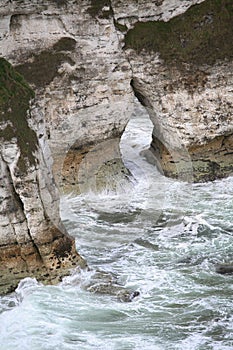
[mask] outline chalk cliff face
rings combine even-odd
[[[231,174],[232,132],[232,96],[231,92],[232,78],[232,55],[231,51],[232,5],[229,0],[220,1],[202,0],[157,0],[151,1],[89,0],[25,1],[3,1],[0,11],[1,17],[1,54],[13,63],[35,90],[38,105],[46,117],[50,145],[55,163],[54,168],[57,183],[75,187],[78,181],[78,165],[98,142],[120,136],[129,120],[133,107],[133,91],[147,109],[155,126],[153,134],[152,150],[158,159],[157,165],[165,175],[178,177],[191,181],[209,180]]]
[[[74,249],[74,242],[66,234],[60,222],[58,212],[58,197],[51,172],[52,162],[56,182],[60,187],[68,185],[68,190],[75,189],[79,179],[83,188],[89,188],[87,179],[89,175],[92,182],[94,170],[95,186],[99,187],[105,174],[115,174],[116,167],[128,177],[119,160],[118,142],[134,109],[134,94],[147,110],[154,125],[153,138],[151,149],[156,158],[157,165],[164,174],[190,181],[205,181],[232,174],[233,130],[232,110],[233,106],[232,84],[233,48],[231,42],[233,27],[233,6],[231,0],[110,0],[48,0],[30,1],[2,0],[0,10],[0,56],[6,58],[25,79],[31,88],[2,59],[1,64],[12,75],[14,84],[6,89],[2,71],[3,91],[17,91],[10,100],[8,95],[1,102],[2,112],[0,122],[1,208],[0,238],[2,279],[0,283],[3,289],[10,290],[20,278],[28,274],[40,275],[43,269],[42,279],[56,279],[61,264],[65,269],[81,261]],[[29,101],[33,97],[34,101],[31,107]],[[115,165],[110,172],[109,164]],[[90,164],[96,160],[96,167]],[[89,161],[86,169],[84,161]],[[12,284],[8,283],[13,275]],[[104,176],[98,174],[98,168]]]
[[[125,47],[132,69],[133,79],[131,83],[136,95],[148,111],[154,124],[153,139],[151,148],[157,159],[158,166],[166,175],[190,181],[201,181],[212,180],[232,174],[233,170],[232,158],[233,146],[233,100],[232,89],[233,77],[232,73],[233,63],[233,47],[231,41],[233,30],[233,3],[227,0],[219,1],[207,0],[190,8],[186,12],[171,19],[167,17],[167,12],[162,10],[166,0],[161,5],[162,15],[156,17],[156,12],[151,11],[151,18],[143,16],[133,23],[125,38]],[[161,18],[167,20],[162,22],[157,20]]]
[[[10,2],[6,1],[0,10],[2,17],[1,33],[2,41],[0,53],[9,60],[26,79],[36,91],[37,102],[46,118],[48,135],[54,161],[54,170],[56,181],[59,185],[69,184],[70,188],[75,187],[78,181],[78,163],[82,161],[86,154],[100,141],[120,137],[133,111],[133,92],[129,82],[138,80],[138,75],[145,75],[144,83],[148,77],[150,86],[145,93],[148,99],[153,99],[157,93],[157,77],[159,73],[153,65],[155,55],[151,51],[147,57],[135,53],[135,57],[123,49],[125,36],[139,21],[165,21],[184,12],[192,5],[203,1],[160,1],[126,1],[78,1],[69,0],[59,1],[44,1],[30,2],[25,0],[19,3],[15,1]],[[151,107],[157,110],[157,103]],[[69,161],[75,159],[75,164]]]
[[[30,101],[33,97],[33,92],[21,76],[15,72],[9,63],[1,58],[0,63],[0,151],[0,293],[5,293],[13,290],[21,279],[27,276],[34,276],[45,282],[56,282],[73,267],[82,264],[82,260],[75,250],[74,240],[68,236],[59,219],[59,199],[51,171],[51,157],[45,134],[43,115],[37,111],[36,106],[30,106]]]
[[[76,153],[86,153],[98,142],[120,136],[129,120],[133,106],[133,94],[129,83],[131,78],[131,71],[129,63],[119,44],[118,32],[114,25],[112,9],[109,2],[101,1],[39,1],[33,2],[25,0],[19,4],[15,1],[10,4],[6,2],[0,10],[4,19],[2,33],[1,55],[7,58],[27,80],[35,90],[37,102],[46,117],[50,145],[54,160],[54,170],[57,183],[70,184],[71,186],[77,182],[77,176],[69,175],[69,169],[73,175],[72,165],[66,155],[70,148],[75,149]]]

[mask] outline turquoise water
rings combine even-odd
[[[85,286],[91,278],[93,271],[79,273],[75,271],[58,286],[44,286],[32,279],[23,280],[14,294],[0,298],[0,328],[1,350],[74,350],[129,350],[133,349],[158,350],[218,350],[233,349],[233,310],[232,297],[233,289],[232,276],[216,274],[215,269],[216,263],[233,261],[233,226],[232,222],[233,196],[233,177],[212,183],[198,184],[189,184],[164,178],[139,153],[147,148],[150,141],[151,126],[141,114],[133,117],[124,135],[121,146],[124,159],[136,179],[133,183],[119,188],[117,193],[106,190],[99,194],[83,193],[79,197],[63,196],[61,204],[61,214],[68,231],[75,237],[78,251],[85,257],[92,268],[110,272],[116,276],[119,282],[129,288],[140,291],[140,296],[130,303],[121,303],[114,296],[93,294],[85,290]]]

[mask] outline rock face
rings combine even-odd
[[[0,54],[8,59],[26,79],[36,92],[37,103],[46,117],[50,145],[54,161],[54,171],[57,183],[61,184],[65,182],[64,173],[73,173],[73,163],[69,163],[66,155],[70,148],[78,154],[84,149],[88,150],[101,141],[121,136],[133,110],[133,94],[129,83],[131,78],[131,71],[129,63],[119,44],[119,35],[114,23],[112,6],[109,1],[39,1],[33,2],[25,0],[19,4],[14,0],[10,5],[6,0],[0,11],[3,17],[2,26],[2,40]],[[76,175],[72,182],[78,181]]]
[[[233,47],[231,43],[233,16],[233,5],[231,1],[215,1],[207,0],[190,8],[184,13],[171,19],[162,14],[159,19],[154,13],[147,23],[143,15],[134,23],[132,28],[127,32],[125,39],[125,46],[132,67],[133,77],[131,84],[137,97],[146,108],[154,124],[153,139],[151,148],[156,156],[158,165],[165,175],[175,177],[189,181],[201,181],[212,180],[232,174],[233,170],[232,160],[233,144],[233,101],[232,88],[233,78],[232,71]],[[161,3],[161,12],[164,13],[166,2]],[[166,21],[157,21],[162,18]]]
[[[164,174],[190,181],[205,181],[228,175],[232,172],[231,158],[232,152],[232,47],[231,43],[232,31],[232,4],[230,0],[217,1],[205,0],[130,0],[126,2],[121,0],[76,0],[42,1],[33,2],[26,0],[20,2],[4,0],[0,10],[1,20],[0,34],[2,39],[0,53],[16,66],[35,90],[38,106],[46,117],[48,135],[54,161],[54,170],[56,181],[59,185],[77,183],[78,177],[79,161],[99,142],[116,137],[120,137],[130,117],[133,106],[133,92],[147,109],[154,124],[152,150],[157,159],[157,165]]]
[[[120,138],[113,138],[99,143],[96,146],[92,145],[81,147],[79,151],[71,148],[66,154],[62,171],[62,187],[64,192],[70,192],[71,190],[75,193],[87,193],[85,192],[99,193],[103,191],[107,192],[112,191],[119,191],[126,187],[129,188],[132,176],[129,170],[124,165],[121,156],[119,146]]]
[[[98,186],[106,174],[116,174],[115,167],[122,173],[124,180],[129,174],[122,168],[118,146],[119,140],[133,111],[135,95],[147,110],[154,125],[153,138],[151,149],[156,158],[157,165],[165,175],[191,181],[207,181],[232,174],[233,134],[233,100],[232,89],[233,48],[232,44],[233,26],[233,5],[231,0],[71,0],[47,0],[31,1],[2,0],[0,10],[0,56],[6,58],[22,76],[15,73],[7,63],[1,59],[1,117],[0,121],[1,209],[0,237],[1,259],[1,289],[6,291],[12,289],[20,278],[26,275],[41,275],[41,279],[56,279],[61,266],[65,269],[81,261],[75,250],[73,240],[67,236],[59,220],[58,209],[58,197],[51,173],[52,157],[54,161],[53,169],[57,184],[73,190],[79,181],[86,186],[86,169]],[[32,96],[35,102],[28,113]],[[97,146],[105,141],[103,148]],[[86,160],[90,163],[84,168]],[[47,141],[51,149],[51,157]],[[27,80],[29,87],[22,78]],[[110,164],[113,170],[109,171]]]
[[[13,290],[21,279],[27,276],[35,276],[39,280],[52,283],[57,281],[73,267],[84,263],[75,249],[74,240],[68,236],[59,219],[59,199],[51,171],[51,158],[45,134],[43,116],[37,112],[36,106],[30,106],[30,100],[34,97],[34,93],[21,76],[15,72],[9,63],[1,58],[0,63],[0,165],[0,177],[1,181],[0,192],[0,293],[5,293]]]

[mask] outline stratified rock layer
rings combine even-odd
[[[0,173],[0,293],[6,293],[12,291],[17,285],[19,280],[27,276],[35,276],[38,280],[51,283],[59,281],[72,267],[85,264],[76,252],[74,240],[68,236],[60,221],[59,214],[59,199],[51,171],[51,158],[44,131],[44,122],[41,115],[36,113],[36,108],[30,110],[30,101],[34,94],[22,77],[16,73],[9,63],[1,58],[0,63]]]

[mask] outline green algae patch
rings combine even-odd
[[[170,65],[174,64],[179,65],[185,63],[196,65],[213,65],[217,60],[233,59],[233,47],[232,43],[233,31],[233,0],[207,0],[202,3],[191,7],[183,14],[176,17],[167,22],[161,21],[137,22],[132,29],[129,30],[125,37],[125,48],[131,48],[140,54],[141,50],[158,52],[166,64]]]
[[[52,82],[54,78],[58,75],[58,70],[62,63],[67,62],[74,66],[74,63],[70,57],[68,56],[68,52],[75,50],[76,41],[74,39],[67,37],[62,38],[49,49],[41,52],[36,55],[32,56],[30,62],[26,62],[22,64],[15,67],[18,72],[23,75],[27,82],[34,85],[38,88],[44,88]]]
[[[68,37],[62,37],[58,42],[53,45],[53,49],[55,52],[64,51],[73,51],[75,49],[76,43],[75,39]]]
[[[111,1],[109,0],[91,0],[91,3],[89,8],[88,6],[87,12],[91,17],[95,18],[97,17],[102,18],[106,18],[106,19],[113,16],[113,11],[111,5]],[[103,10],[104,6],[109,7],[109,10]]]
[[[119,22],[114,19],[114,25],[117,30],[123,33],[127,32],[127,26],[125,25],[120,24]]]
[[[25,173],[27,169],[27,165],[35,165],[36,161],[34,154],[38,146],[37,136],[34,130],[29,127],[27,119],[27,112],[28,114],[30,100],[34,97],[34,93],[22,76],[17,72],[14,69],[4,58],[0,58],[0,123],[3,125],[4,129],[0,129],[0,137],[5,141],[10,141],[14,138],[17,139],[18,146],[20,150],[20,156],[18,162],[18,168],[21,173]]]

